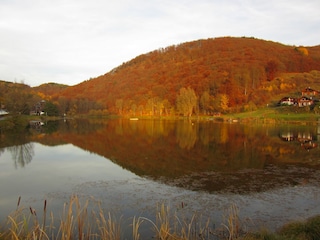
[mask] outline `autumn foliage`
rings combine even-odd
[[[77,85],[59,89],[55,92],[50,88],[45,90],[37,89],[37,93],[42,93],[53,101],[59,106],[60,112],[76,114],[101,111],[107,113],[125,115],[151,115],[155,116],[168,115],[190,115],[177,109],[178,97],[182,88],[194,91],[197,101],[192,110],[192,114],[212,114],[216,112],[228,112],[243,111],[248,106],[259,106],[267,104],[273,99],[286,93],[297,92],[306,87],[312,87],[320,90],[319,82],[320,60],[320,46],[310,47],[301,47],[289,46],[274,42],[251,38],[241,38],[225,37],[219,38],[193,41],[163,48],[138,56],[107,73],[98,77],[87,80]]]
[[[110,113],[123,114],[139,114],[150,115],[169,114],[176,110],[177,99],[181,88],[189,88],[194,91],[198,99],[199,113],[210,113],[218,111],[240,111],[243,106],[251,102],[258,106],[271,100],[272,93],[277,91],[278,86],[273,86],[273,91],[266,90],[276,78],[285,73],[291,73],[308,72],[312,70],[320,70],[320,60],[319,47],[303,47],[296,48],[278,43],[251,38],[231,38],[230,37],[194,41],[159,49],[139,56],[103,75],[66,89],[59,97],[83,99],[98,102],[103,108],[107,108]],[[207,102],[200,104],[202,94],[207,94]]]

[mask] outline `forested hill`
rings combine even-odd
[[[159,49],[139,56],[103,75],[83,82],[75,86],[66,88],[53,98],[56,102],[77,99],[83,101],[98,102],[101,107],[107,108],[109,112],[122,114],[129,113],[154,114],[156,109],[167,112],[174,109],[177,97],[181,88],[189,88],[194,91],[199,101],[199,111],[237,111],[245,105],[252,104],[256,106],[268,103],[277,96],[291,92],[299,92],[301,88],[312,87],[320,90],[320,46],[308,47],[300,47],[284,45],[280,43],[251,38],[241,38],[226,37],[194,41]]]

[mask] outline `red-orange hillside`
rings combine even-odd
[[[172,46],[141,55],[103,75],[83,82],[75,86],[68,87],[53,98],[57,100],[62,97],[69,99],[87,99],[98,102],[112,112],[118,112],[116,105],[117,99],[122,101],[124,110],[129,110],[132,106],[145,108],[150,99],[165,101],[168,105],[173,106],[180,88],[185,87],[191,87],[200,99],[203,92],[208,92],[213,98],[221,94],[226,94],[229,98],[229,107],[234,108],[252,101],[257,105],[264,104],[272,98],[273,93],[278,94],[282,92],[291,91],[296,87],[298,92],[300,87],[305,87],[303,80],[299,77],[295,79],[295,83],[290,83],[281,89],[280,84],[273,82],[277,77],[281,77],[282,84],[286,84],[286,73],[298,73],[309,72],[313,70],[320,70],[320,46],[310,47],[301,47],[289,46],[274,42],[250,38],[239,38],[227,37],[194,41]]]

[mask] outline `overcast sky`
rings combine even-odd
[[[226,36],[242,37],[240,36],[254,37],[290,45],[316,46],[320,44],[320,0],[191,0],[62,0],[0,0],[0,79],[13,82],[23,82],[31,86],[37,86],[44,83],[53,82],[74,85],[86,80],[103,74],[141,54],[160,48],[189,41]]]

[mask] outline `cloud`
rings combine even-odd
[[[295,45],[318,45],[317,27],[320,23],[317,11],[320,7],[318,1],[304,1],[300,0],[284,1],[276,1],[232,0],[228,1],[208,0],[191,1],[187,0],[168,1],[152,0],[148,1],[138,0],[116,0],[111,1],[97,0],[93,2],[86,0],[53,1],[43,0],[14,0],[10,1],[2,0],[0,4],[0,29],[1,33],[0,44],[0,78],[9,81],[22,80],[33,86],[48,82],[57,82],[73,85],[89,78],[98,76],[139,55],[166,46],[199,39],[223,36],[250,36]]]

